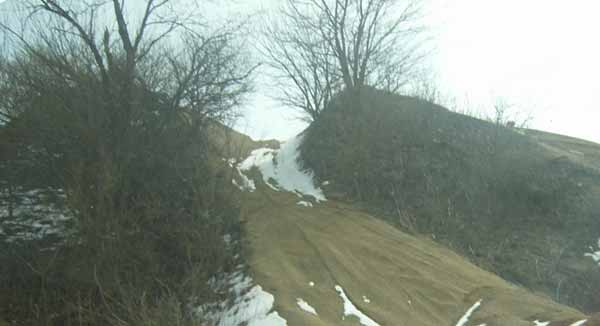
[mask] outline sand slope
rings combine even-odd
[[[343,303],[334,286],[342,286],[350,300],[363,312],[381,325],[455,325],[468,308],[481,298],[482,304],[467,325],[478,325],[485,322],[488,326],[501,325],[533,325],[532,321],[537,319],[543,321],[585,318],[580,312],[553,302],[510,284],[470,263],[460,256],[428,239],[418,238],[404,233],[373,217],[358,211],[350,206],[333,201],[317,204],[311,208],[296,205],[300,198],[292,193],[276,192],[260,184],[256,192],[243,194],[243,216],[250,249],[250,264],[256,282],[275,296],[275,309],[288,321],[288,325],[360,325],[355,317],[347,317],[343,321]],[[296,303],[299,297],[316,309],[318,316],[302,311]],[[363,296],[369,299],[370,303],[364,302]]]

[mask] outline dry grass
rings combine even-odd
[[[599,145],[561,136],[538,133],[534,134],[454,113],[434,104],[413,98],[398,96],[375,90],[365,90],[360,102],[341,97],[321,114],[321,118],[309,127],[301,150],[305,166],[312,169],[320,180],[333,181],[329,190],[339,199],[360,207],[402,229],[435,237],[437,241],[458,251],[480,266],[512,282],[547,294],[557,301],[588,311],[600,310],[600,275],[591,263],[587,265],[582,252],[598,238],[600,203]]]

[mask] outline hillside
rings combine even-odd
[[[262,149],[253,152],[253,156],[239,165],[242,172],[240,178],[251,177],[253,186],[244,190],[242,198],[242,216],[250,252],[249,262],[255,281],[274,296],[274,310],[291,325],[540,325],[548,321],[570,323],[586,319],[582,313],[502,280],[497,276],[478,268],[459,255],[423,236],[412,236],[350,205],[334,200],[317,199],[322,195],[320,188],[308,189],[303,182],[311,177],[310,173],[294,172],[294,150],[299,141],[295,139],[283,145],[281,150]],[[364,318],[345,316],[348,311],[357,311]],[[339,289],[356,308],[348,310],[348,301],[341,296]],[[596,325],[590,320],[584,325]],[[465,313],[473,306],[471,315]]]
[[[567,159],[593,170],[600,171],[600,144],[576,138],[528,129],[523,131],[543,146],[548,152],[551,158],[560,158]]]
[[[334,289],[336,285],[342,286],[354,304],[381,325],[454,325],[471,305],[482,299],[482,307],[474,316],[472,325],[531,325],[534,320],[561,320],[575,318],[584,319],[583,315],[577,311],[554,303],[549,299],[536,296],[472,265],[458,255],[426,239],[413,237],[393,228],[381,221],[341,204],[330,202],[311,208],[299,206],[295,195],[274,193],[270,190],[263,189],[247,198],[250,212],[246,215],[248,239],[254,254],[250,260],[256,282],[275,296],[275,310],[292,325],[356,325],[352,318],[342,323],[343,310],[342,301]],[[299,309],[297,303],[299,297],[316,309],[318,316],[313,316]]]
[[[0,259],[0,326],[276,326],[297,325],[600,326],[600,145],[568,137],[516,128],[499,117],[495,123],[458,114],[428,101],[380,90],[401,87],[427,60],[428,36],[422,35],[420,6],[409,3],[399,16],[396,1],[289,0],[247,16],[242,8],[256,10],[250,1],[232,4],[160,0],[116,1],[0,0]],[[246,111],[249,126],[266,125],[272,130],[292,127],[264,114],[273,99],[308,114],[312,122],[304,132],[286,141],[256,141],[231,129]],[[429,98],[438,96],[433,76],[409,84]]]
[[[409,233],[425,235],[461,254],[477,265],[511,282],[544,294],[556,301],[590,312],[600,310],[600,275],[593,261],[583,257],[600,235],[600,175],[598,168],[600,145],[567,137],[535,131],[510,128],[456,113],[425,101],[367,89],[358,101],[345,94],[336,99],[307,130],[301,156],[304,166],[313,171],[318,180],[331,182],[325,189],[329,196],[365,210]]]
[[[551,296],[516,285],[478,267],[460,254],[435,241],[434,235],[403,231],[401,225],[394,225],[368,212],[371,208],[358,201],[351,201],[336,193],[334,180],[321,182],[321,187],[315,187],[313,173],[303,170],[298,163],[302,141],[307,136],[306,132],[282,144],[274,141],[257,142],[226,127],[215,125],[212,130],[213,145],[224,158],[211,162],[218,165],[226,182],[240,189],[234,196],[241,210],[242,230],[247,263],[228,273],[221,274],[220,278],[231,286],[236,297],[230,300],[201,306],[196,309],[209,325],[230,326],[333,325],[396,325],[501,326],[577,325],[598,326],[597,320],[576,309],[555,302]],[[537,140],[562,151],[560,156],[548,158],[564,160],[563,152],[580,152],[592,165],[594,150],[585,142],[533,131],[518,131],[537,135]],[[230,246],[237,236],[228,235],[218,242]],[[582,256],[580,260],[568,259],[582,266],[592,260]],[[218,285],[213,291],[224,293]]]

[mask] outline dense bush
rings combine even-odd
[[[191,316],[192,308],[218,298],[207,282],[220,273],[230,271],[240,263],[238,208],[232,190],[230,173],[222,167],[224,141],[211,135],[211,126],[230,122],[240,101],[249,88],[248,78],[252,70],[242,58],[243,52],[235,45],[233,32],[226,28],[211,34],[185,27],[178,47],[173,47],[158,33],[142,33],[149,23],[158,28],[152,19],[135,26],[125,24],[119,0],[109,4],[119,31],[94,29],[96,6],[64,7],[56,1],[39,1],[36,13],[45,12],[55,18],[43,22],[54,28],[34,28],[16,37],[15,48],[0,63],[0,111],[3,123],[0,129],[0,143],[2,178],[3,207],[8,207],[0,222],[12,224],[23,217],[20,195],[57,192],[56,201],[70,218],[60,236],[19,239],[9,234],[0,234],[0,316],[19,325],[196,325],[202,320]],[[150,0],[145,13],[152,18],[169,2]],[[167,32],[187,26],[176,17],[163,22]],[[46,216],[28,212],[28,223],[39,224]]]
[[[314,170],[319,179],[331,181],[330,193],[356,202],[394,224],[410,231],[427,234],[460,251],[480,265],[495,272],[513,282],[546,292],[557,300],[590,310],[598,309],[590,296],[565,295],[565,284],[572,288],[586,286],[582,279],[573,278],[575,267],[565,263],[567,257],[582,257],[584,248],[594,239],[593,230],[600,228],[598,194],[588,186],[600,180],[597,174],[565,159],[552,159],[538,143],[514,129],[454,113],[434,104],[413,98],[394,95],[366,88],[358,98],[345,94],[337,98],[308,129],[301,150],[304,164]],[[555,292],[561,283],[563,294],[558,299]]]
[[[199,322],[189,315],[190,307],[216,299],[207,284],[210,278],[220,273],[230,271],[239,264],[239,248],[228,246],[222,238],[227,234],[239,239],[238,210],[225,174],[229,172],[212,163],[221,157],[214,149],[204,128],[176,121],[158,130],[144,125],[127,140],[131,142],[126,158],[107,162],[98,158],[95,147],[79,137],[63,150],[50,151],[35,112],[21,116],[2,129],[20,142],[9,144],[24,151],[28,157],[3,161],[7,169],[26,172],[11,175],[10,184],[20,190],[44,188],[51,192],[57,184],[65,190],[64,211],[74,217],[65,239],[4,242],[0,264],[1,273],[0,286],[3,295],[0,312],[5,318],[25,324],[44,325],[148,325],[181,324]],[[41,155],[58,158],[51,169]],[[46,126],[54,123],[50,116],[43,119]],[[118,167],[103,164],[120,162]],[[40,131],[40,141],[32,136]],[[8,204],[14,198],[6,198],[3,204]],[[17,137],[21,132],[31,137]],[[168,320],[168,315],[178,320]],[[68,133],[77,134],[72,128]]]

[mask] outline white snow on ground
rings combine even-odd
[[[481,299],[475,303],[472,307],[467,310],[467,311],[460,319],[457,323],[456,326],[465,326],[472,314],[480,307],[482,301]]]
[[[236,164],[237,160],[235,158],[231,158],[227,159],[226,158],[222,158],[222,161],[226,162],[228,166],[233,168]]]
[[[591,246],[590,248],[591,252],[589,253],[585,253],[584,256],[591,257],[600,267],[600,239],[599,237],[597,245],[598,247],[598,251],[594,251],[594,250]]]
[[[256,190],[256,187],[254,181],[248,178],[241,170],[239,166],[236,169],[240,178],[242,182],[242,184],[241,185],[237,185],[237,183],[234,178],[234,180],[232,180],[238,187],[242,191],[247,191],[252,192]]]
[[[311,306],[305,301],[301,298],[297,298],[297,305],[304,311],[310,313],[314,315],[318,315],[315,309]]]
[[[245,191],[252,192],[256,190],[255,184],[253,180],[249,179],[242,171],[237,163],[237,160],[234,158],[227,159],[223,158],[222,160],[231,168],[237,169],[236,170],[240,181],[236,180],[236,178],[232,179],[232,184],[236,186],[241,191]]]
[[[200,307],[196,311],[198,315],[211,323],[217,326],[287,326],[286,320],[280,317],[277,312],[272,311],[273,307],[274,299],[273,295],[263,290],[261,286],[257,285],[253,285],[252,279],[241,272],[237,272],[226,278],[225,282],[229,283],[232,287],[231,291],[234,298],[234,302],[226,302],[216,303]]]
[[[551,323],[549,322],[541,322],[537,320],[535,320],[534,323],[535,326],[551,326]],[[569,325],[570,326],[580,326],[584,325],[587,321],[588,320],[582,320],[578,321]]]
[[[362,297],[364,303],[370,303],[371,301],[370,299],[365,296]]]
[[[315,285],[315,283],[311,281],[310,283],[309,281],[309,286],[312,287],[316,286]]]
[[[232,179],[232,184],[237,187],[240,191],[245,191],[245,188],[241,185],[234,179]]]
[[[287,325],[286,321],[279,316],[277,312],[271,312],[275,298],[270,294],[262,290],[260,286],[256,285],[247,293],[239,298],[235,306],[229,309],[224,316],[220,318],[219,326],[247,325],[250,326],[283,326]]]
[[[14,195],[21,200],[13,207],[12,218],[10,216],[8,206],[0,206],[0,241],[11,243],[18,241],[23,241],[42,240],[49,236],[55,236],[59,238],[65,238],[69,233],[67,224],[73,219],[70,213],[56,203],[64,200],[65,195],[61,189],[55,189],[51,191],[57,198],[53,200],[47,200],[48,196],[47,190],[39,190],[19,191]],[[1,196],[8,197],[6,193],[0,193]]]
[[[312,172],[302,170],[297,161],[299,156],[298,147],[302,140],[302,136],[297,136],[281,144],[281,148],[277,150],[266,148],[258,149],[253,151],[249,157],[240,164],[239,168],[243,171],[247,171],[256,166],[262,174],[264,182],[270,187],[278,192],[281,189],[299,194],[308,195],[312,196],[318,201],[325,201],[326,199],[321,189],[315,186]]]
[[[312,203],[311,203],[307,201],[299,201],[297,204],[297,205],[307,207],[313,207]]]
[[[234,179],[232,179],[232,184],[242,191],[254,192],[256,189],[254,182],[241,173],[240,174],[242,182],[241,184],[237,181]]]
[[[344,307],[344,316],[354,316],[358,318],[361,325],[366,326],[381,326],[373,320],[358,309],[349,299],[346,295],[342,287],[336,284],[335,289],[339,294],[343,301]]]
[[[265,184],[274,190],[279,191],[276,185],[271,184],[271,178],[276,179],[272,177],[275,176],[275,172],[276,168],[274,162],[274,158],[277,151],[272,149],[266,148],[260,148],[262,149],[257,149],[251,152],[250,156],[243,161],[239,166],[241,171],[250,171],[253,167],[257,167],[262,173]]]

